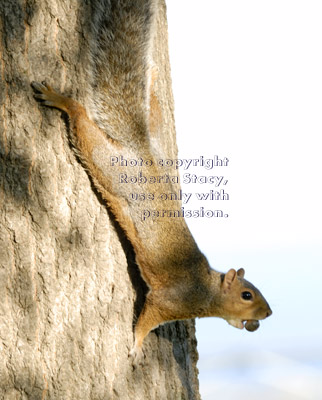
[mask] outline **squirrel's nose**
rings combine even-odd
[[[268,317],[272,315],[272,311],[269,307],[269,311],[268,309],[266,317]]]

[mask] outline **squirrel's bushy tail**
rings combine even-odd
[[[150,62],[149,57],[153,34],[153,24],[157,0],[92,0],[90,56],[91,62],[91,82],[94,117],[99,125],[113,137],[122,141],[123,137],[128,142],[136,141],[138,136],[146,137],[147,131],[147,110],[149,99],[149,72]],[[137,134],[142,131],[142,135]]]

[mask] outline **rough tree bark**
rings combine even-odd
[[[0,261],[0,398],[8,400],[19,399],[62,399],[66,400],[111,399],[199,399],[196,363],[197,356],[193,321],[167,324],[151,333],[145,343],[146,360],[144,366],[133,369],[127,354],[133,343],[133,324],[144,297],[144,285],[134,261],[133,251],[97,193],[93,189],[86,173],[75,157],[66,138],[67,125],[57,110],[40,108],[34,99],[30,81],[46,79],[57,88],[86,104],[88,84],[87,42],[91,7],[89,0],[0,0],[0,54]],[[167,41],[167,28],[164,1],[160,0],[160,6],[155,54],[159,70],[159,77],[156,85],[165,123],[158,140],[165,153],[175,159],[176,147]]]

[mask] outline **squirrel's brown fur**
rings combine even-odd
[[[145,203],[131,198],[130,193],[150,193],[155,198],[150,204],[156,210],[180,210],[180,200],[158,200],[159,193],[171,193],[175,191],[170,180],[160,179],[160,183],[119,184],[119,176],[123,173],[133,176],[154,177],[163,176],[165,172],[158,165],[149,139],[162,120],[162,113],[156,96],[153,91],[153,77],[151,53],[156,6],[156,1],[150,0],[96,0],[93,12],[93,35],[91,40],[92,98],[95,122],[88,117],[86,111],[78,102],[57,93],[47,84],[33,83],[37,98],[45,105],[63,110],[69,115],[71,140],[81,161],[91,176],[95,185],[116,217],[134,248],[141,273],[150,290],[135,329],[135,346],[133,352],[135,357],[140,356],[143,338],[158,325],[168,321],[210,316],[222,317],[237,328],[243,328],[243,322],[263,319],[271,314],[270,307],[259,291],[244,279],[244,270],[230,270],[224,274],[211,269],[205,257],[198,248],[183,218],[179,217],[170,217],[142,219],[142,209]],[[152,166],[129,167],[111,164],[111,156],[121,158],[151,160]],[[248,322],[253,331],[257,326]]]

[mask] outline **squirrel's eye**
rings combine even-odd
[[[247,291],[243,291],[245,292],[242,292],[241,297],[245,300],[252,300],[253,297],[251,293]]]

